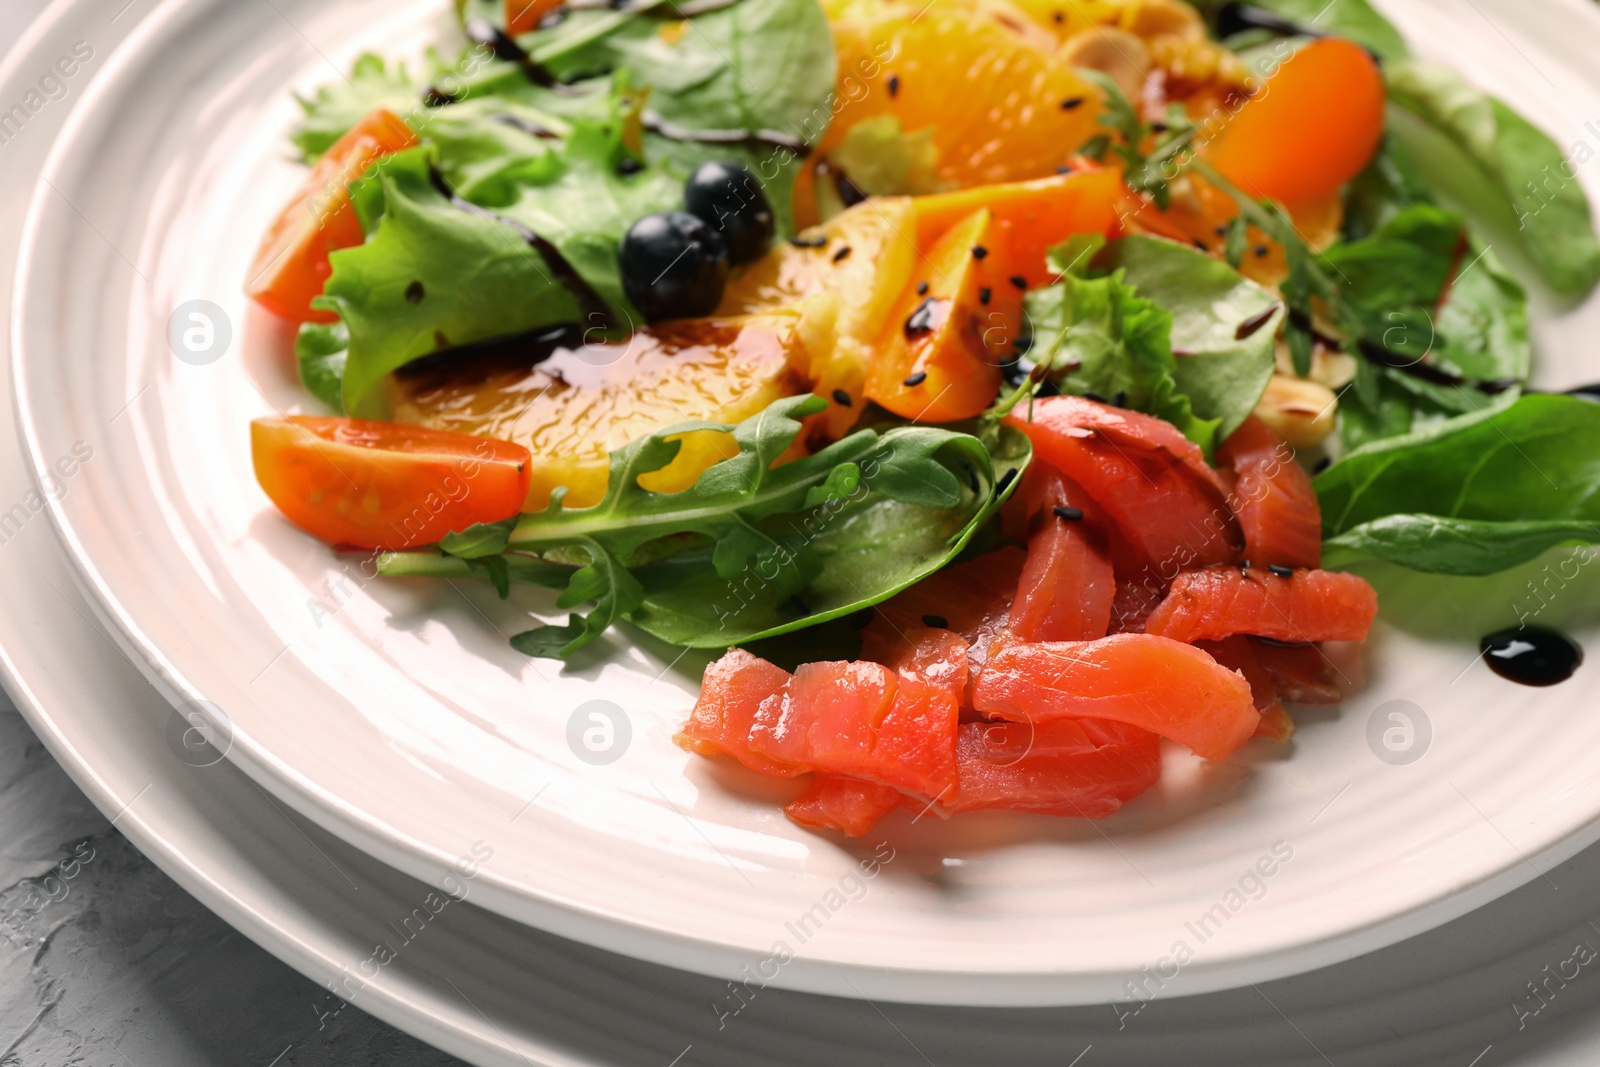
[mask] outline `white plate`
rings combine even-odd
[[[1526,1021],[1507,1009],[1518,996],[1530,1007],[1525,983],[1568,961],[1574,941],[1597,942],[1585,921],[1600,884],[1600,849],[1549,872],[1560,893],[1538,880],[1464,919],[1372,956],[1259,989],[1158,1003],[1123,1021],[1106,1008],[1024,1011],[884,1007],[768,990],[720,1030],[708,1006],[728,991],[716,982],[581,948],[467,906],[446,908],[428,936],[415,939],[355,1000],[358,1005],[484,1067],[602,1067],[621,1063],[724,1067],[760,1062],[778,1067],[871,1063],[890,1067],[1067,1064],[1092,1044],[1081,1064],[1340,1064],[1571,1067],[1589,1063],[1600,1036],[1600,985],[1574,981]],[[166,736],[174,714],[89,620],[91,608],[72,587],[71,567],[40,518],[9,538],[0,551],[0,581],[11,602],[35,609],[0,613],[0,661],[7,687],[50,749],[123,832],[204,904],[319,983],[337,979],[427,893],[425,886],[375,863],[339,840],[283,814],[267,795],[227,762],[199,769],[175,759]],[[87,27],[108,53],[129,26],[107,22],[122,1],[68,0],[42,18],[20,50],[0,65],[0,99],[16,98]],[[19,450],[10,445],[9,383],[0,379],[0,501],[24,500],[31,478]],[[61,115],[51,113],[5,152],[7,175],[32,178]],[[9,281],[22,205],[0,200],[0,286]],[[309,1010],[304,1032],[282,1035],[294,1047],[328,1036]]]
[[[431,883],[477,847],[494,853],[474,882],[474,900],[507,916],[600,946],[711,974],[769,973],[773,985],[885,999],[1004,1004],[1080,1003],[1115,998],[1128,978],[1186,943],[1195,957],[1181,968],[1187,993],[1262,980],[1347,957],[1442,922],[1538,874],[1600,833],[1600,780],[1569,757],[1600,743],[1600,723],[1581,707],[1582,681],[1542,692],[1515,688],[1473,666],[1472,636],[1511,619],[1524,576],[1444,585],[1381,575],[1391,619],[1376,635],[1369,695],[1337,715],[1307,716],[1290,760],[1264,744],[1220,767],[1179,760],[1161,788],[1101,825],[999,817],[885,826],[895,858],[868,882],[858,875],[880,838],[852,850],[793,828],[758,785],[681,754],[668,739],[692,700],[694,675],[670,667],[671,650],[612,641],[613,660],[574,669],[511,654],[500,635],[525,626],[531,598],[502,605],[480,588],[353,582],[334,557],[278,520],[252,482],[244,427],[251,416],[305,403],[281,354],[285,332],[248,311],[237,290],[256,237],[301,173],[283,161],[281,134],[294,110],[284,91],[328,80],[361,49],[415,46],[438,20],[440,0],[336,5],[172,0],[151,11],[87,86],[47,164],[30,212],[15,292],[13,365],[24,443],[40,470],[92,448],[49,506],[78,569],[122,641],[169,699],[213,701],[232,721],[231,757],[276,797],[378,859]],[[1420,50],[1447,56],[1573,141],[1600,107],[1600,83],[1580,45],[1600,16],[1577,0],[1524,4],[1429,0],[1399,13]],[[1432,721],[1432,749],[1408,767],[1378,761],[1365,742],[1371,710],[1392,698],[1414,701]],[[235,339],[220,361],[199,367],[175,359],[165,343],[169,315],[195,298],[221,306]],[[567,744],[569,719],[583,702],[610,699],[631,722],[631,742],[616,763],[592,767]],[[1593,304],[1538,322],[1546,380],[1584,380],[1581,356],[1600,314]],[[1274,846],[1294,855],[1203,944],[1193,928]],[[1573,590],[1550,607],[1591,640],[1595,598]]]

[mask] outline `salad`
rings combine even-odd
[[[899,807],[947,815],[986,807],[1090,818],[1108,815],[1160,778],[1163,738],[1211,761],[1294,732],[1286,705],[1335,704],[1359,682],[1359,650],[1380,610],[1376,592],[1346,565],[1376,559],[1442,575],[1485,575],[1600,536],[1600,410],[1594,389],[1532,390],[1527,285],[1573,301],[1600,279],[1600,246],[1571,162],[1539,128],[1447,68],[1420,60],[1366,0],[1197,3],[1162,0],[456,0],[459,32],[410,65],[370,54],[305,100],[291,140],[312,170],[263,240],[246,289],[268,312],[300,323],[295,353],[311,413],[258,419],[251,428],[257,480],[287,518],[334,547],[374,552],[381,575],[551,587],[566,616],[511,638],[530,657],[593,658],[610,628],[716,654],[677,741],[691,751],[799,782],[786,812],[800,824],[859,835]],[[1582,652],[1563,636],[1528,625],[1484,639],[1491,667],[1536,685],[1566,678]]]

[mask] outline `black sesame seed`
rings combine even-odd
[[[1105,404],[1109,403],[1108,399],[1102,395],[1093,391],[1085,390],[1082,394],[1083,397],[1095,402]]]
[[[1065,17],[1063,12],[1059,11],[1052,12],[1052,20],[1057,24],[1061,24],[1065,22]]]
[[[425,297],[425,292],[423,284],[420,280],[413,280],[407,287],[404,293],[406,301],[413,304],[420,302]]]
[[[1126,407],[1128,396],[1126,389],[1119,389],[1114,395],[1111,400],[1111,404],[1116,407],[1121,408]]]
[[[919,282],[916,288],[917,295],[921,296],[926,295],[929,289],[929,283],[925,280]]]
[[[850,245],[844,245],[835,252],[832,257],[832,261],[836,263],[841,261],[848,257],[851,253],[852,249]]]
[[[906,387],[911,388],[921,385],[927,379],[927,373],[924,371],[918,371],[904,379],[902,384]]]
[[[949,625],[948,621],[945,617],[934,614],[926,614],[922,616],[922,622],[927,626],[932,628],[947,629]]]
[[[1225,224],[1215,226],[1215,232],[1218,237],[1226,237],[1229,227]]]
[[[1070,97],[1061,101],[1061,108],[1064,110],[1074,110],[1083,104],[1085,98],[1079,97]]]
[[[1027,279],[1020,275],[1013,275],[1008,279],[1011,285],[1019,290],[1027,290]]]
[[[1017,472],[1016,468],[1009,468],[1001,477],[997,483],[995,492],[997,496],[1003,495],[1008,489],[1017,476]]]
[[[969,483],[973,492],[976,493],[980,491],[980,483],[976,469],[971,464],[963,464],[968,475]]]
[[[852,407],[852,397],[848,392],[842,389],[835,389],[832,393],[832,397],[835,402],[845,407]]]
[[[1073,173],[1073,167],[1068,164],[1062,164],[1057,166],[1056,171],[1057,175],[1063,175]]]
[[[981,287],[978,292],[978,298],[981,305],[987,305],[991,302],[992,296],[992,290],[987,287]]]
[[[1158,121],[1150,124],[1150,130],[1155,133],[1163,133],[1168,131],[1169,127],[1166,123]]]
[[[1316,462],[1312,469],[1314,474],[1319,474],[1327,469],[1332,463],[1331,457],[1325,456]]]
[[[789,242],[792,246],[800,248],[821,248],[827,245],[829,238],[825,235],[820,234],[812,236],[796,236],[789,238]]]
[[[1264,245],[1257,245],[1254,250],[1255,255],[1259,257],[1265,257],[1269,251],[1268,247]]]
[[[625,156],[617,163],[617,170],[620,175],[627,176],[642,172],[645,168],[645,164],[641,161],[630,156]]]
[[[1292,569],[1278,565],[1268,565],[1267,570],[1274,575],[1283,578],[1292,578],[1294,573]]]
[[[988,250],[982,246],[974,246],[971,251],[975,259],[982,260],[987,256]]]
[[[888,81],[887,86],[888,92],[891,98],[897,96],[900,84],[900,80],[898,75],[891,75]]]
[[[1202,251],[1209,252],[1209,247],[1206,242],[1199,238],[1193,238],[1192,242],[1195,247]]]
[[[1059,518],[1070,521],[1076,521],[1081,520],[1084,516],[1084,512],[1079,508],[1064,505],[1053,507],[1053,513]]]

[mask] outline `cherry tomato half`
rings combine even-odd
[[[322,156],[302,186],[266,233],[252,263],[246,285],[247,294],[274,314],[295,321],[335,322],[335,314],[311,309],[310,301],[322,292],[331,270],[329,252],[361,244],[365,237],[349,195],[349,186],[377,160],[420,143],[401,118],[381,107],[367,114]]]
[[[480,523],[498,522],[518,513],[528,493],[530,452],[523,446],[501,440],[379,421],[298,415],[255,419],[251,427],[253,462],[257,480],[274,504],[297,525],[325,542],[361,548],[397,550],[435,543],[447,534]]]
[[[504,0],[504,10],[507,34],[514,37],[534,31],[545,16],[562,6],[562,0]]]

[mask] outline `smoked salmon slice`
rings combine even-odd
[[[1078,397],[1058,396],[1034,402],[1031,422],[1014,413],[1006,420],[1029,436],[1036,456],[1078,484],[1108,515],[1118,534],[1132,546],[1153,578],[1162,585],[1186,569],[1234,561],[1243,545],[1243,536],[1227,503],[1224,483],[1205,462],[1202,452],[1166,422]]]
[[[1236,480],[1228,500],[1244,533],[1245,557],[1255,566],[1277,565],[1292,568],[1315,568],[1320,565],[1322,537],[1320,506],[1309,474],[1298,464],[1292,451],[1265,422],[1252,414],[1228,438],[1218,452],[1218,459],[1232,470]]]
[[[1329,640],[1364,641],[1377,613],[1377,595],[1369,583],[1354,574],[1316,570],[1297,570],[1284,576],[1265,569],[1220,567],[1183,574],[1173,582],[1166,598],[1147,620],[1146,632],[1186,642],[1221,639],[1234,634],[1248,634],[1284,642],[1305,643]]]
[[[772,776],[792,777],[806,770],[756,753],[749,746],[749,737],[759,708],[764,701],[779,699],[791,677],[787,671],[744,650],[735,648],[707,667],[703,677],[701,693],[686,724],[674,739],[684,749],[704,755],[730,755],[752,770]]]
[[[962,724],[956,740],[959,787],[954,796],[938,805],[947,814],[982,809],[1002,809],[1070,817],[1102,818],[1115,812],[1127,801],[1145,791],[1160,778],[1160,742],[1156,734],[1118,722],[1060,719],[1046,722],[977,722]]]
[[[882,818],[901,805],[905,795],[894,788],[847,776],[818,774],[804,794],[785,807],[786,815],[802,826],[837,830],[851,837],[862,837]]]
[[[1042,476],[1037,510],[1032,518],[1026,559],[1007,620],[1010,634],[1023,641],[1084,641],[1105,636],[1110,626],[1116,584],[1103,526],[1104,516],[1082,488],[1055,470],[1049,470]]]
[[[1255,734],[1275,740],[1286,740],[1294,733],[1294,723],[1284,708],[1270,674],[1257,654],[1257,643],[1248,637],[1237,635],[1218,641],[1199,641],[1195,644],[1223,666],[1239,672],[1250,685],[1254,705],[1262,717]]]
[[[1223,759],[1248,741],[1260,721],[1249,684],[1243,676],[1218,664],[1209,654],[1193,646],[1150,634],[1121,634],[1087,642],[1007,643],[990,658],[974,685],[974,706],[978,711],[1002,718],[1038,724],[1066,718],[1100,718],[1125,723],[1168,737],[1208,759]]]
[[[759,703],[749,735],[749,749],[777,765],[848,775],[933,798],[955,787],[954,738],[961,705],[948,689],[870,662],[823,661],[800,665],[779,697]]]

